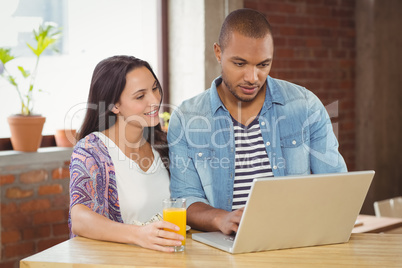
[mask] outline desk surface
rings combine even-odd
[[[349,243],[291,249],[260,252],[233,255],[194,241],[188,235],[186,252],[177,253],[163,253],[142,248],[132,245],[98,241],[79,237],[69,240],[20,261],[20,267],[43,267],[114,267],[118,266],[133,267],[241,267],[338,267],[402,267],[402,235],[388,234],[352,234]]]

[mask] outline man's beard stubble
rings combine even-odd
[[[238,95],[235,90],[232,84],[230,83],[226,80],[226,76],[224,72],[222,71],[221,75],[222,81],[223,85],[224,84],[234,97],[243,102],[250,102],[254,100],[257,97],[258,93],[258,91],[256,95],[249,98],[244,98]],[[256,86],[255,84],[251,84],[246,82],[246,86]],[[259,92],[261,89],[261,87],[259,87]]]

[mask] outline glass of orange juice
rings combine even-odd
[[[164,230],[176,232],[184,237],[184,239],[181,246],[174,246],[175,252],[180,252],[185,249],[186,229],[186,199],[182,198],[174,199],[176,198],[169,198],[163,200],[163,219],[168,222],[172,223],[178,226],[180,229],[179,231],[175,231],[168,229]]]

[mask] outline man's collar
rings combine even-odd
[[[275,80],[269,76],[268,76],[266,81],[267,86],[266,91],[266,95],[264,104],[262,109],[262,113],[271,108],[272,104],[274,103],[282,105],[284,105],[284,98],[279,88],[279,86]]]
[[[211,85],[210,92],[211,90],[211,106],[212,114],[214,114],[216,113],[218,109],[222,107],[223,109],[227,110],[220,98],[219,95],[217,91],[217,87],[222,83],[222,79],[220,75],[219,77],[214,80],[213,81]]]
[[[263,113],[272,106],[272,103],[276,103],[284,106],[284,98],[280,90],[278,85],[274,79],[268,76],[266,80],[266,88],[265,101],[261,111]],[[223,109],[227,110],[220,98],[216,88],[223,82],[221,76],[220,76],[214,80],[211,85],[210,92],[211,90],[211,106],[212,114],[216,113],[218,109],[222,107]]]

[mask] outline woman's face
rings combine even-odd
[[[119,116],[123,116],[125,122],[128,124],[139,127],[151,127],[156,126],[159,122],[159,112],[161,96],[156,80],[150,71],[145,67],[139,67],[126,74],[126,85],[120,97],[119,101],[111,111]]]

